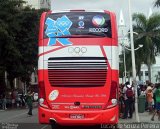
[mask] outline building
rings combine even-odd
[[[46,8],[47,9],[51,9],[51,0],[23,0],[26,1],[26,5],[28,5],[32,7],[32,8],[39,9]]]
[[[156,56],[156,64],[153,64],[151,67],[151,82],[154,83],[159,83],[160,81],[160,56]],[[148,73],[148,68],[146,64],[142,64],[141,69],[141,79],[144,83],[145,82],[148,80],[149,80]]]

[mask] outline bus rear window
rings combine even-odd
[[[44,34],[44,38],[69,37],[74,37],[78,36],[85,37],[91,36],[92,37],[94,36],[107,37],[111,38],[112,37],[111,28],[111,22],[109,14],[104,13],[100,12],[67,12],[63,13],[56,13],[50,14],[46,17],[45,24]]]

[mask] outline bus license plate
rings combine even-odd
[[[84,114],[70,114],[70,118],[73,119],[84,119]]]

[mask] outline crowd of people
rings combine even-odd
[[[155,84],[149,83],[145,84],[147,85],[138,85],[137,91],[138,97],[142,96],[146,99],[144,99],[145,106],[145,110],[153,114],[151,118],[152,121],[154,121],[154,118],[157,113],[158,119],[159,121],[160,119],[160,83]],[[133,85],[128,82],[127,82],[123,85],[122,83],[120,86],[120,93],[119,97],[120,105],[119,104],[120,110],[120,117],[123,119],[132,118],[134,110],[135,94],[135,90]]]
[[[30,117],[32,114],[32,105],[34,98],[33,99],[34,92],[33,92],[30,90],[29,89],[26,95],[22,94],[17,94],[19,93],[15,90],[14,89],[11,93],[10,99],[7,99],[7,98],[5,94],[2,94],[0,98],[1,102],[1,108],[2,110],[6,110],[8,107],[11,108],[17,108],[22,107],[20,108],[25,108],[27,107],[29,109],[28,114]],[[12,102],[7,102],[7,101],[11,101]]]
[[[3,93],[0,97],[1,103],[1,107],[4,111],[5,110],[8,108],[12,108],[25,107],[26,100],[25,102],[26,97],[23,93],[21,94],[17,94],[19,93],[15,90],[13,90],[10,95]]]

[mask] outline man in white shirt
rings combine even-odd
[[[124,102],[125,106],[125,110],[124,114],[123,119],[130,118],[132,118],[133,110],[133,104],[134,100],[133,102],[134,98],[134,90],[132,86],[131,86],[129,82],[126,82],[125,87],[123,88]],[[128,111],[129,113],[129,118],[128,115]]]

